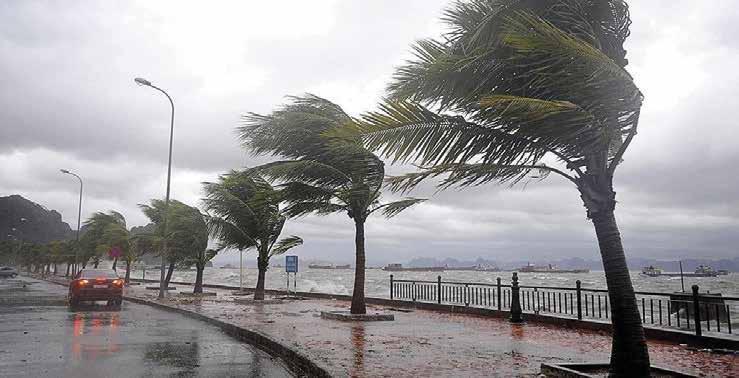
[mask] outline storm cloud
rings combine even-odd
[[[60,167],[75,171],[86,180],[83,218],[96,211],[114,209],[123,213],[131,226],[147,223],[136,205],[164,195],[169,109],[163,95],[132,83],[139,75],[166,89],[175,100],[176,114],[173,184],[173,197],[194,205],[199,204],[201,181],[213,180],[226,170],[263,163],[240,148],[234,130],[244,112],[266,113],[285,101],[284,95],[311,92],[333,100],[355,115],[374,108],[395,68],[409,57],[409,45],[415,40],[440,34],[444,27],[437,21],[447,0],[381,1],[323,1],[220,2],[203,6],[203,2],[3,1],[0,9],[0,195],[19,194],[61,212],[66,222],[76,224],[76,182],[58,172]],[[639,133],[616,174],[617,214],[628,256],[664,258],[703,257],[734,257],[739,255],[738,141],[735,117],[739,95],[739,25],[739,7],[734,0],[708,1],[630,1],[633,24],[627,46],[630,71],[646,96]],[[418,256],[511,260],[562,257],[598,258],[595,236],[576,191],[568,181],[553,176],[544,181],[511,188],[493,185],[438,193],[428,184],[411,194],[431,200],[391,220],[372,218],[367,225],[369,263],[402,261]],[[352,262],[353,226],[345,214],[326,217],[309,216],[291,221],[286,232],[303,236],[307,243],[296,252],[307,258]],[[387,167],[391,173],[405,168]]]

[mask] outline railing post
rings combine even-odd
[[[394,298],[394,289],[393,274],[391,274],[390,277],[390,299],[393,300]]]
[[[415,281],[413,281],[411,286],[412,296],[412,301],[415,302],[416,300],[416,291],[415,287],[416,285]]]
[[[699,302],[699,292],[698,294],[699,289],[698,285],[692,285],[694,315],[695,331],[696,336],[702,336],[701,323],[700,309]]]
[[[511,291],[511,299],[510,322],[515,323],[519,323],[523,322],[521,305],[520,304],[520,290],[518,280],[517,272],[513,272]]]
[[[441,275],[437,276],[437,303],[441,304],[441,294],[442,288]]]
[[[582,320],[582,313],[581,292],[581,281],[577,279],[576,284],[576,289],[577,309],[577,314],[578,320]]]
[[[501,311],[502,309],[502,299],[501,282],[501,278],[499,277],[497,277],[497,292],[498,306],[498,310]]]

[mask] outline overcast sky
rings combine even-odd
[[[59,168],[71,169],[86,180],[83,219],[93,212],[114,209],[125,214],[130,227],[148,222],[136,205],[164,195],[169,118],[168,102],[162,94],[134,84],[133,77],[141,76],[166,89],[174,99],[176,108],[172,197],[199,206],[201,184],[228,170],[258,163],[239,147],[234,131],[241,115],[249,111],[267,113],[285,101],[284,96],[311,92],[335,101],[354,115],[374,108],[395,67],[407,59],[412,41],[439,34],[444,28],[437,20],[448,0],[373,0],[188,2],[180,1],[5,1],[0,2],[0,196],[18,194],[62,213],[65,221],[76,227],[77,185],[73,178],[59,173]],[[616,174],[617,214],[628,256],[663,258],[705,257],[720,258],[739,256],[739,226],[737,109],[739,105],[739,4],[734,0],[630,1],[633,24],[627,45],[629,68],[646,97],[639,133]],[[436,194],[428,186],[411,194],[431,200],[389,221],[378,217],[368,220],[367,230],[369,263],[401,262],[417,256],[496,259],[502,261],[567,257],[599,258],[595,235],[574,186],[554,175],[545,181],[511,189],[494,185]],[[302,235],[306,244],[295,251],[306,259],[353,262],[353,223],[344,215],[325,217],[312,216],[290,221],[285,233]],[[220,263],[236,258],[233,254],[217,258]]]

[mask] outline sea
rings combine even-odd
[[[438,272],[390,272],[379,269],[366,269],[365,292],[367,297],[389,298],[390,275],[393,274],[394,279],[436,281],[438,276],[447,281],[494,284],[499,276],[503,284],[510,284],[513,272],[452,271]],[[290,291],[295,287],[296,291],[351,295],[354,276],[354,269],[314,269],[301,267],[301,271],[296,274],[290,274]],[[581,281],[583,288],[606,289],[604,271],[592,271],[588,273],[519,273],[519,281],[521,285],[532,286],[575,287],[577,279]],[[739,273],[734,273],[713,277],[684,277],[684,290],[690,293],[692,285],[698,285],[701,293],[720,293],[724,296],[739,297]],[[631,271],[631,279],[636,291],[670,293],[683,290],[680,277],[650,277],[643,275],[638,271]],[[209,267],[204,270],[204,283],[240,286],[240,268],[225,268]],[[266,273],[266,288],[284,290],[287,284],[287,275],[284,267],[271,267]],[[258,273],[256,268],[244,268],[241,281],[245,288],[255,287]],[[194,282],[196,272],[192,271],[174,271],[172,281]],[[155,269],[146,269],[146,279],[159,279],[159,271]],[[144,271],[140,269],[131,272],[133,278],[142,278]]]

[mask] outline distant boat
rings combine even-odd
[[[708,266],[700,265],[695,270],[695,276],[714,277],[718,275],[718,274],[712,267]]]
[[[645,267],[642,270],[642,274],[650,277],[654,277],[659,276],[662,274],[662,270],[653,266],[649,265],[651,266]]]
[[[445,267],[413,267],[405,268],[400,264],[389,264],[382,269],[385,271],[430,271],[443,272],[445,269]]]
[[[220,269],[235,269],[238,268],[230,264],[225,264],[225,265],[220,267]]]
[[[533,264],[529,264],[525,266],[518,269],[519,272],[547,273],[588,273],[591,271],[588,269],[569,269],[571,270],[563,269],[557,269],[555,265],[554,267],[551,263],[546,266],[537,266]]]
[[[651,277],[681,277],[679,276],[688,277],[717,277],[720,273],[714,270],[709,266],[700,265],[695,269],[694,273],[664,273],[661,269],[651,266],[642,268],[642,274]]]
[[[717,275],[728,275],[729,273],[729,271],[727,270],[717,270]]]
[[[308,268],[315,269],[351,269],[351,268],[350,264],[340,265],[336,265],[332,264],[328,265],[310,264],[309,264]]]

